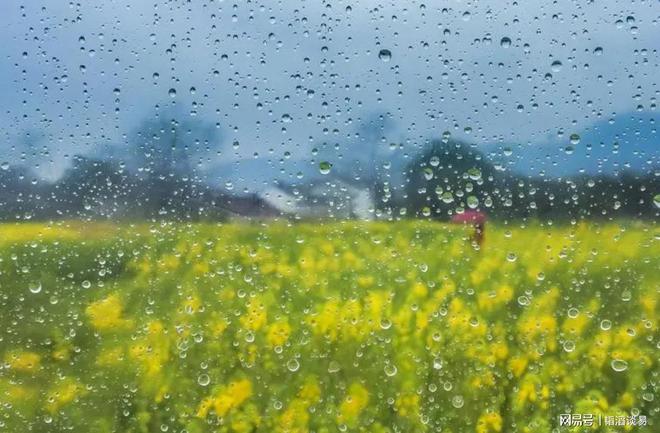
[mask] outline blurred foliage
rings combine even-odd
[[[658,217],[658,208],[653,199],[653,192],[660,190],[660,178],[656,172],[640,173],[622,170],[617,176],[604,174],[598,175],[578,174],[564,178],[537,176],[523,176],[506,168],[506,162],[487,156],[474,145],[454,140],[445,139],[434,141],[408,164],[405,173],[406,180],[405,197],[392,199],[393,208],[402,207],[412,216],[427,216],[443,220],[456,209],[477,208],[485,209],[492,217],[503,219],[537,218],[561,221],[587,219],[633,218],[652,219]]]
[[[301,224],[241,225],[192,224],[108,225],[64,221],[50,224],[0,225],[0,431],[189,432],[320,432],[341,431],[550,432],[557,427],[559,413],[638,414],[649,416],[650,425],[635,431],[651,432],[658,413],[658,313],[660,253],[657,229],[642,224],[582,224],[564,227],[488,225],[482,248],[470,244],[470,229],[430,222]]]

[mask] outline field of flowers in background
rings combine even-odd
[[[660,232],[652,226],[591,223],[564,227],[489,227],[481,252],[470,246],[468,229],[427,222],[359,223],[351,221],[319,224],[200,224],[108,225],[73,222],[0,226],[0,432],[308,432],[362,431],[377,432],[548,432],[558,428],[558,414],[647,415],[649,426],[633,430],[651,432],[660,421],[658,356],[660,345],[657,323],[660,282]],[[599,427],[600,431],[623,431],[623,427]]]

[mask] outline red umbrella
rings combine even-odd
[[[470,224],[474,226],[475,230],[473,237],[473,240],[479,245],[481,245],[484,239],[485,225],[487,218],[486,214],[480,211],[476,210],[467,210],[463,212],[453,215],[450,221],[454,223]]]
[[[453,215],[450,222],[457,223],[471,224],[476,225],[483,224],[486,222],[487,218],[486,214],[480,211],[476,210],[467,210],[463,212]]]

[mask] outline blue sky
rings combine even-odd
[[[116,1],[70,3],[46,1],[0,3],[2,109],[0,113],[0,142],[6,162],[31,166],[44,178],[56,178],[77,153],[103,155],[110,146],[119,158],[141,121],[174,104],[182,114],[219,126],[218,138],[202,161],[199,170],[249,190],[281,176],[288,177],[316,162],[313,149],[325,145],[334,164],[348,164],[364,143],[364,124],[381,113],[392,126],[373,138],[384,147],[391,142],[403,143],[401,153],[409,155],[445,131],[496,153],[509,146],[513,152],[507,167],[531,174],[614,171],[626,166],[644,170],[658,165],[657,111],[660,35],[658,1],[604,1],[446,2],[308,1],[252,2],[156,0],[150,2]],[[601,153],[616,140],[621,148],[604,164]],[[572,152],[564,152],[573,132],[584,137]],[[585,156],[588,143],[601,149],[597,158]],[[240,166],[264,167],[262,173],[245,173]],[[384,48],[393,54],[386,62],[378,55]]]

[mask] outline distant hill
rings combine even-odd
[[[625,171],[647,173],[660,167],[660,136],[657,130],[656,114],[648,112],[629,112],[605,118],[581,130],[564,130],[561,137],[556,136],[538,144],[510,146],[511,156],[504,156],[506,146],[486,146],[485,150],[498,154],[496,160],[505,164],[511,169],[522,174],[535,176],[542,174],[553,177],[564,177],[582,173],[591,175],[604,174],[613,174]],[[579,141],[574,144],[570,142],[572,134],[579,136]]]

